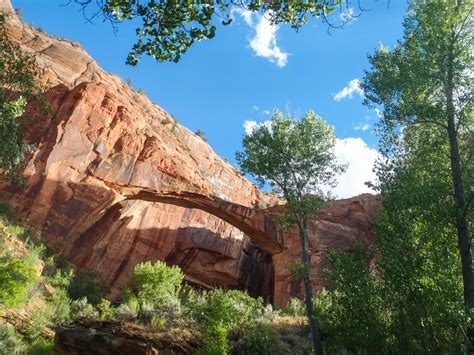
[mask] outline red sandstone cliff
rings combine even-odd
[[[29,225],[40,231],[46,242],[60,253],[68,256],[77,268],[98,271],[109,281],[115,296],[135,264],[145,260],[163,260],[182,266],[188,281],[208,287],[222,286],[243,288],[282,305],[292,296],[301,294],[301,285],[292,283],[286,264],[298,257],[299,240],[294,233],[281,233],[268,214],[257,207],[276,203],[279,199],[261,193],[234,168],[214,153],[207,143],[176,122],[163,110],[129,87],[119,78],[102,70],[94,60],[76,43],[49,36],[20,22],[12,13],[8,0],[0,0],[0,9],[11,13],[8,17],[8,34],[27,51],[34,54],[41,69],[40,82],[53,109],[51,115],[43,116],[31,106],[24,116],[25,139],[36,147],[24,169],[26,185],[20,192],[5,186],[13,206]],[[316,288],[324,286],[325,253],[329,249],[350,250],[356,238],[366,242],[371,240],[370,224],[378,204],[374,196],[364,195],[356,198],[333,202],[312,221],[311,258],[313,278]]]

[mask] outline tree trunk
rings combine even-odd
[[[471,243],[470,239],[466,207],[462,177],[461,159],[458,144],[458,137],[455,118],[455,109],[453,97],[454,87],[453,71],[454,61],[452,53],[448,57],[448,67],[446,93],[446,104],[447,126],[450,148],[450,153],[451,173],[453,184],[453,189],[456,208],[455,224],[458,238],[458,243],[461,259],[462,273],[464,293],[464,303],[470,315],[474,307],[474,281],[472,265]],[[471,319],[467,331],[471,347],[471,351],[474,351],[474,334],[473,319]]]
[[[317,321],[314,315],[313,297],[312,284],[310,273],[310,268],[308,248],[308,236],[307,221],[305,217],[303,220],[303,224],[299,226],[300,238],[302,250],[302,261],[305,271],[303,277],[304,286],[305,290],[305,303],[311,331],[313,346],[317,355],[323,355],[323,351],[320,334],[318,326]]]

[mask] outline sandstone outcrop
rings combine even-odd
[[[195,340],[200,338],[199,333],[192,329],[182,329],[170,327],[162,330],[153,330],[138,324],[105,322],[83,321],[74,326],[57,328],[55,332],[55,337],[54,354],[78,354],[116,355],[120,354],[127,355],[131,354],[144,355],[155,355],[190,354],[195,352],[198,345]]]
[[[161,260],[181,266],[189,282],[206,287],[221,286],[244,289],[280,305],[286,304],[290,296],[301,294],[301,285],[292,283],[286,264],[298,258],[299,239],[294,230],[283,234],[263,207],[283,203],[278,197],[262,193],[233,167],[215,153],[206,142],[181,125],[162,109],[128,86],[118,77],[106,72],[76,43],[47,35],[21,22],[12,12],[8,0],[0,0],[0,10],[8,11],[8,31],[11,38],[21,44],[24,50],[35,55],[41,71],[39,81],[52,108],[50,116],[42,114],[33,106],[29,106],[22,120],[26,142],[36,146],[23,170],[26,186],[20,190],[7,185],[2,188],[16,210],[30,226],[40,231],[45,241],[59,253],[68,256],[76,268],[100,272],[112,287],[112,296],[117,296],[134,265],[145,260]],[[374,196],[365,195],[335,202],[317,214],[311,224],[311,260],[313,277],[316,288],[326,285],[324,270],[327,266],[326,251],[333,248],[342,251],[351,250],[356,239],[367,243],[371,238],[370,226],[378,203]]]

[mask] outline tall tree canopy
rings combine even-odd
[[[137,40],[127,58],[127,64],[136,65],[143,54],[149,55],[160,61],[169,61],[178,62],[183,54],[196,42],[215,37],[218,22],[224,25],[229,25],[233,20],[232,10],[236,9],[260,13],[267,17],[272,24],[289,24],[296,30],[308,22],[311,17],[320,17],[324,18],[338,8],[353,17],[353,12],[349,11],[351,0],[315,0],[305,1],[283,0],[274,1],[250,0],[239,1],[233,0],[187,0],[183,1],[171,0],[70,0],[80,5],[84,12],[89,7],[96,5],[92,18],[102,13],[106,19],[115,24],[128,20],[138,20],[139,25],[136,29]]]
[[[285,116],[279,112],[274,113],[271,120],[266,124],[260,125],[250,134],[245,136],[243,140],[244,151],[237,153],[237,159],[243,171],[253,176],[260,184],[269,183],[273,190],[283,196],[287,201],[287,209],[283,216],[286,223],[295,224],[299,230],[302,253],[302,264],[303,268],[302,277],[305,290],[305,302],[313,339],[313,344],[317,354],[323,354],[322,345],[317,323],[314,314],[312,283],[310,273],[310,257],[308,251],[308,219],[323,202],[326,196],[321,187],[336,185],[335,176],[345,170],[345,166],[337,163],[333,150],[335,143],[334,129],[310,110],[303,119],[297,120]]]
[[[472,353],[472,263],[471,252],[474,215],[474,168],[473,153],[474,119],[472,109],[472,5],[468,2],[449,0],[415,0],[410,5],[404,24],[404,36],[392,50],[382,46],[375,54],[369,57],[371,68],[367,71],[362,85],[368,105],[383,108],[383,115],[378,128],[381,135],[380,147],[383,157],[375,167],[379,183],[375,188],[380,192],[383,206],[376,219],[374,244],[367,249],[360,248],[350,255],[331,254],[332,267],[331,275],[337,290],[320,294],[316,303],[319,307],[319,318],[322,330],[326,334],[325,344],[330,350],[344,347],[360,354],[413,354],[424,353],[451,354]]]
[[[380,183],[377,187],[381,194],[383,208],[379,211],[374,227],[375,241],[367,250],[360,248],[355,254],[345,255],[331,254],[332,271],[330,276],[336,285],[336,291],[321,295],[329,299],[329,306],[319,317],[322,330],[326,335],[325,344],[331,351],[342,346],[361,354],[414,354],[425,353],[448,354],[463,354],[466,350],[468,342],[465,330],[468,324],[468,320],[463,301],[463,286],[459,263],[460,259],[453,216],[454,205],[449,161],[446,157],[449,147],[443,129],[421,125],[406,127],[399,143],[399,153],[396,159],[379,164],[376,170]],[[473,221],[474,214],[471,208],[468,218]],[[474,182],[471,177],[471,187]]]
[[[421,0],[412,2],[404,23],[404,38],[391,50],[382,47],[370,58],[371,68],[367,72],[362,86],[365,92],[367,105],[379,105],[384,109],[379,128],[382,134],[381,148],[388,160],[381,168],[382,193],[386,188],[392,195],[394,185],[390,183],[393,179],[397,180],[406,173],[404,161],[412,154],[418,155],[418,163],[409,169],[416,169],[411,176],[420,179],[429,177],[444,184],[433,184],[422,200],[412,201],[415,206],[423,207],[418,212],[427,218],[432,212],[455,229],[455,234],[449,234],[457,240],[463,283],[464,302],[468,313],[472,315],[474,308],[474,279],[472,265],[472,202],[474,197],[473,180],[472,139],[474,132],[473,99],[473,31],[472,2],[449,0]],[[444,233],[444,228],[432,231],[433,242]],[[472,347],[474,345],[474,333],[471,316],[471,325],[468,329]],[[431,208],[433,203],[442,204],[435,212]],[[412,186],[414,196],[420,197],[416,187]]]

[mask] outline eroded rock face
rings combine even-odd
[[[137,263],[148,260],[163,260],[182,267],[189,282],[206,287],[221,286],[245,289],[283,306],[291,296],[301,295],[301,285],[293,283],[285,265],[299,258],[299,237],[296,232],[282,233],[261,206],[284,203],[276,197],[262,193],[227,162],[215,154],[206,142],[179,124],[163,110],[129,87],[119,78],[106,72],[76,43],[52,37],[21,23],[12,13],[7,19],[9,35],[27,51],[35,54],[42,73],[39,81],[43,85],[52,108],[50,115],[44,115],[30,105],[22,120],[26,141],[36,147],[23,171],[26,185],[22,190],[14,190],[10,185],[2,189],[9,194],[12,204],[28,224],[41,232],[46,242],[61,254],[69,256],[76,268],[100,272],[112,286],[112,296],[118,295],[130,272]],[[370,225],[378,204],[373,196],[365,195],[353,199],[337,201],[316,216],[311,223],[311,259],[313,280],[317,289],[326,285],[324,270],[327,266],[326,251],[333,248],[342,251],[351,250],[355,240],[371,241]],[[9,8],[8,0],[0,0],[0,10]]]
[[[40,230],[49,245],[58,248],[61,254],[69,256],[77,268],[100,272],[112,287],[112,296],[118,295],[130,272],[137,263],[147,260],[163,260],[182,266],[188,281],[207,287],[215,285],[246,289],[271,301],[273,293],[273,268],[270,254],[272,243],[259,229],[267,217],[253,218],[252,199],[265,198],[259,191],[211,151],[202,140],[185,130],[179,135],[156,118],[148,117],[128,106],[101,84],[84,83],[71,90],[57,86],[46,95],[51,98],[54,116],[44,117],[35,113],[33,107],[27,111],[37,118],[34,126],[25,126],[26,136],[37,148],[24,170],[27,186],[10,198],[12,203],[30,225]],[[148,191],[162,194],[161,200],[153,200],[144,195]],[[199,169],[200,163],[209,165],[214,175],[207,175],[206,169]],[[251,233],[266,251],[240,230]],[[205,146],[205,154],[192,155],[199,151],[201,145]],[[170,193],[178,195],[168,203]],[[132,194],[137,189],[140,195]],[[241,203],[228,202],[234,199]]]
[[[376,212],[380,205],[379,197],[369,194],[364,194],[353,198],[333,201],[323,208],[309,221],[309,250],[311,267],[310,272],[313,283],[313,292],[332,285],[326,277],[326,273],[330,266],[327,255],[329,251],[348,252],[353,251],[357,241],[366,246],[373,241],[372,225]],[[304,289],[302,283],[294,281],[287,266],[292,263],[300,261],[300,240],[297,230],[293,229],[285,235],[284,252],[272,256],[275,270],[275,281],[274,302],[278,305],[286,305],[291,297],[304,297]]]

